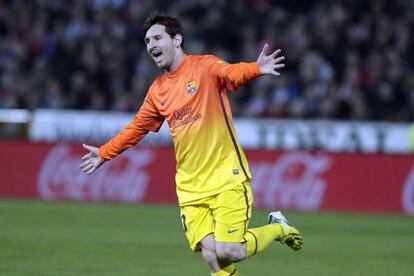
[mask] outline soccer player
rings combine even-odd
[[[81,169],[87,174],[91,174],[102,165],[136,144],[150,131],[157,132],[166,119],[173,138],[177,163],[176,186],[180,209],[182,224],[191,248],[194,252],[201,251],[202,256],[210,268],[212,275],[238,275],[234,264],[263,250],[275,240],[287,245],[295,250],[299,250],[303,242],[302,237],[296,228],[289,225],[285,217],[279,212],[273,212],[269,214],[267,225],[258,228],[248,229],[253,200],[250,184],[252,178],[246,158],[238,141],[234,128],[227,91],[237,91],[238,87],[262,75],[280,75],[278,70],[284,66],[280,49],[267,55],[268,45],[265,45],[256,62],[248,63],[229,64],[213,55],[186,55],[183,50],[184,42],[182,26],[179,20],[168,16],[154,15],[146,19],[143,29],[147,51],[158,67],[164,71],[150,86],[143,104],[133,120],[111,140],[99,148],[83,145],[90,152],[82,157]]]

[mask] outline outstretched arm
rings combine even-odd
[[[140,109],[133,120],[125,127],[112,139],[105,144],[98,148],[84,144],[83,147],[90,152],[82,157],[82,163],[80,167],[82,171],[88,174],[92,174],[96,170],[106,161],[114,158],[129,148],[135,145],[141,141],[149,131],[157,132],[160,128],[164,120],[164,119],[158,111],[153,102],[149,93],[148,93],[141,108]]]
[[[113,159],[124,151],[133,146],[137,144],[150,131],[143,127],[140,123],[141,114],[138,113],[132,122],[131,122],[115,136],[115,137],[99,148],[94,147],[89,145],[83,144],[83,147],[90,152],[81,158],[83,162],[80,166],[81,170],[87,174],[91,174],[101,166],[105,161]]]
[[[271,75],[278,76],[281,74],[278,70],[286,66],[283,62],[285,58],[284,56],[280,56],[281,50],[279,49],[267,56],[267,53],[269,46],[265,44],[256,62],[247,63],[243,62],[234,64],[229,64],[214,56],[207,56],[207,62],[209,63],[210,73],[216,76],[223,86],[233,91],[237,91],[238,87],[262,75]]]

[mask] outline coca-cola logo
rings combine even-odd
[[[402,205],[405,212],[410,215],[414,215],[414,167],[413,167],[408,175],[404,184],[404,187],[401,195]]]
[[[261,207],[272,208],[289,208],[307,210],[316,210],[320,208],[323,200],[327,182],[321,175],[331,167],[333,161],[330,156],[322,155],[314,155],[304,152],[297,152],[295,153],[285,153],[278,159],[273,162],[260,162],[252,163],[250,167],[253,175],[252,188],[254,192],[256,204]]]
[[[79,168],[80,158],[78,153],[72,151],[71,147],[67,145],[57,145],[50,151],[42,165],[38,177],[38,188],[41,198],[49,200],[67,199],[74,200],[107,201],[138,202],[142,200],[145,195],[147,186],[150,179],[149,175],[145,170],[145,166],[152,162],[154,158],[153,153],[149,150],[138,150],[130,149],[119,156],[116,160],[108,162],[91,175],[84,174]]]

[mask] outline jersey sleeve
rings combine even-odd
[[[155,106],[153,101],[149,92],[146,97],[143,104],[140,109],[137,113],[132,121],[115,136],[115,137],[99,148],[99,155],[105,160],[110,160],[114,158],[121,153],[131,147],[135,145],[144,138],[149,131],[158,132],[161,127],[164,120],[164,117],[160,114]]]
[[[217,77],[219,84],[232,91],[237,91],[239,87],[245,84],[249,81],[255,79],[261,75],[258,66],[256,62],[248,63],[243,62],[235,64],[230,64],[223,60],[213,55],[208,55],[210,56],[206,56],[205,60],[210,73]]]

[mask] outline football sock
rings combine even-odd
[[[239,275],[234,264],[230,264],[230,265],[224,268],[223,267],[220,271],[210,274],[213,276],[239,276]]]
[[[247,230],[244,237],[246,241],[247,246],[246,247],[247,252],[247,257],[253,256],[258,252],[262,251],[266,248],[274,241],[279,238],[283,235],[283,230],[280,224],[274,223],[276,224],[271,224],[256,228],[252,228]]]

